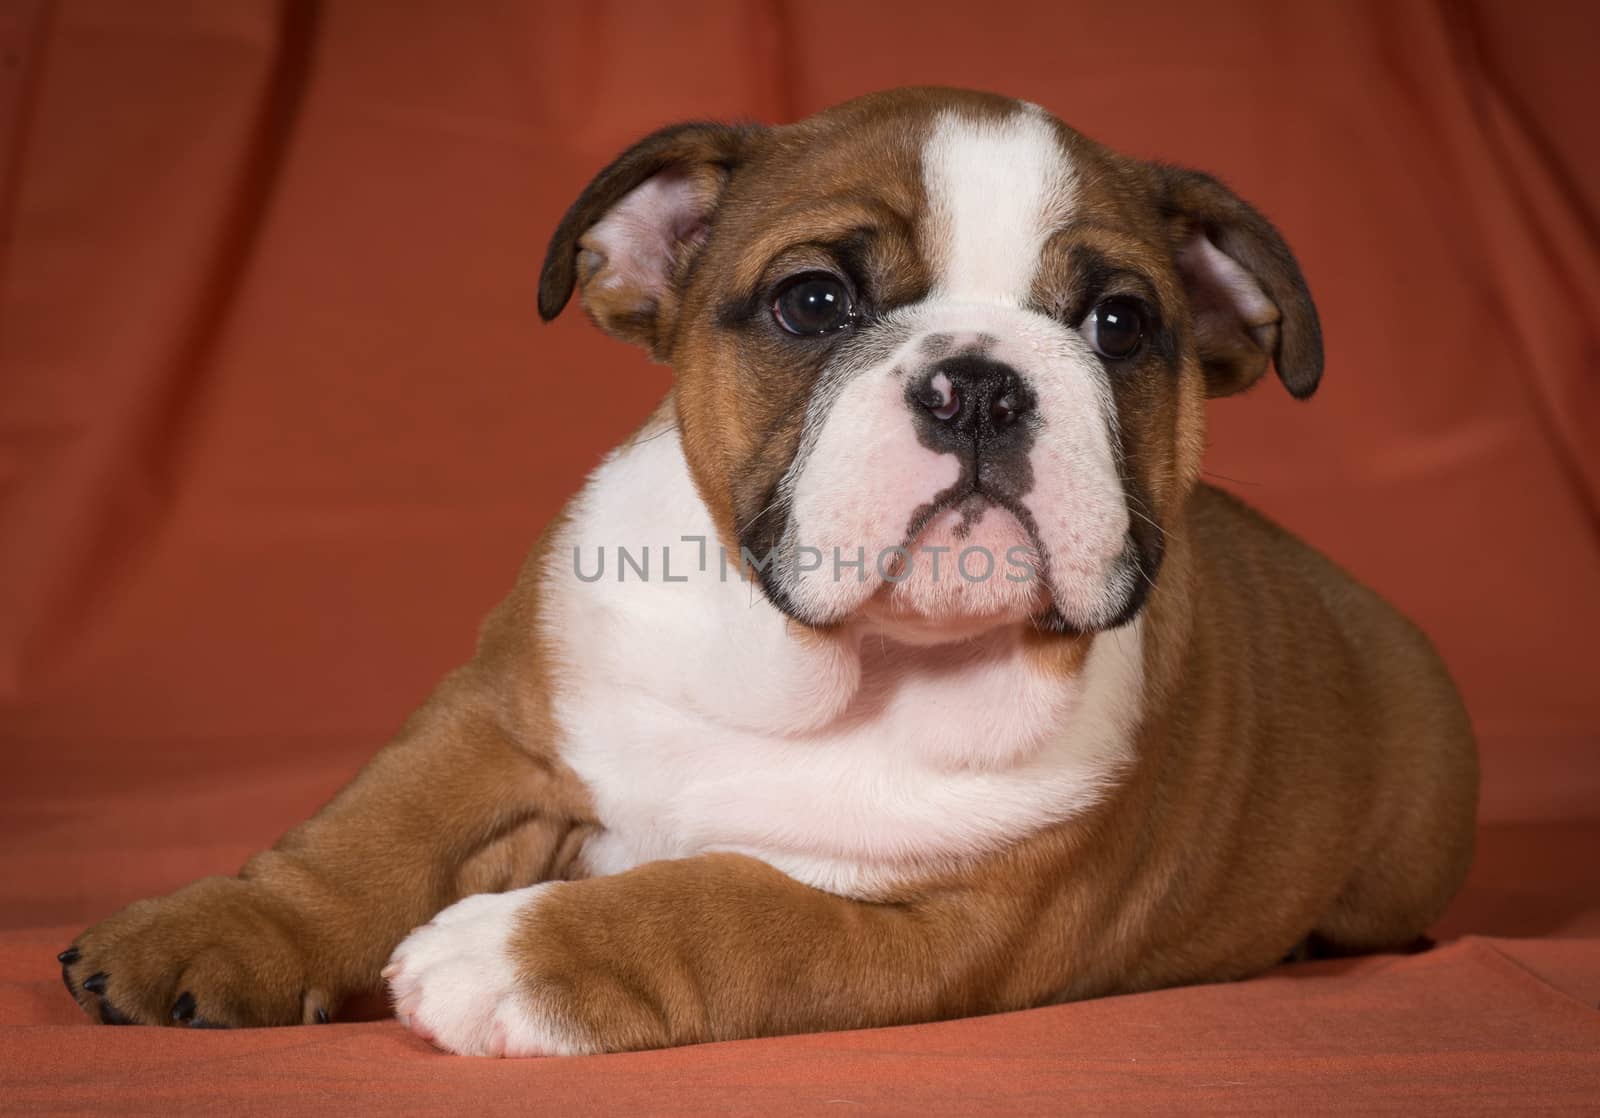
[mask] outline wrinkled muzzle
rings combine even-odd
[[[836,624],[864,610],[931,621],[1033,619],[1045,628],[1087,631],[1125,620],[1141,574],[1118,464],[1115,410],[1103,367],[1079,335],[1042,315],[1015,307],[941,300],[918,304],[885,317],[829,365],[813,394],[798,451],[765,512],[740,540],[774,604],[807,624]]]

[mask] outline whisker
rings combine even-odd
[[[1180,537],[1173,533],[1153,519],[1136,509],[1130,507],[1129,511],[1147,523],[1154,528],[1164,536],[1181,542]]]
[[[775,493],[773,499],[763,508],[753,515],[743,525],[736,525],[736,533],[742,538],[744,531],[757,520],[770,511],[782,498],[781,493]]]
[[[631,444],[633,446],[643,445],[670,434],[676,431],[676,425],[668,424],[658,431],[642,438],[635,439]]]
[[[1260,485],[1260,482],[1244,479],[1236,478],[1206,469],[1202,468],[1202,473],[1214,478],[1242,485]]]
[[[1118,475],[1124,486],[1125,495],[1129,503],[1129,511],[1154,528],[1165,537],[1169,537],[1175,541],[1182,542],[1181,537],[1154,519],[1147,504],[1128,488],[1130,480],[1124,476]]]

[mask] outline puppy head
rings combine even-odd
[[[647,137],[600,173],[559,224],[544,265],[539,296],[542,317],[558,315],[575,289],[597,325],[674,365],[681,437],[694,479],[729,548],[741,550],[773,604],[805,624],[827,626],[862,616],[939,635],[1021,618],[1054,632],[1089,632],[1129,621],[1159,576],[1165,533],[1200,471],[1204,397],[1242,391],[1274,364],[1287,390],[1301,399],[1314,392],[1323,365],[1318,318],[1295,260],[1269,222],[1211,177],[1115,155],[1033,106],[997,96],[933,88],[873,94],[785,128],[682,124]]]

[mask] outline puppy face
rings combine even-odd
[[[576,283],[595,321],[674,364],[679,422],[691,471],[730,548],[740,550],[774,605],[811,626],[860,618],[942,633],[1023,618],[1046,630],[1077,632],[1111,628],[1132,618],[1159,575],[1165,530],[1199,471],[1203,398],[1248,386],[1274,358],[1290,391],[1307,396],[1321,373],[1316,317],[1294,261],[1266,221],[1209,178],[1115,156],[1034,107],[1004,98],[944,90],[910,90],[864,98],[790,127],[760,130],[688,125],[647,139],[600,174],[557,231],[541,285],[541,313],[556,314]]]

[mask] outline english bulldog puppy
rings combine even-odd
[[[1302,542],[1200,479],[1207,399],[1247,389],[1271,366],[1293,397],[1312,395],[1324,365],[1317,315],[1295,260],[1270,223],[1211,176],[1116,155],[1032,105],[980,92],[917,88],[872,95],[782,128],[689,123],[651,134],[599,173],[556,228],[539,283],[539,314],[552,320],[575,293],[596,325],[673,366],[675,386],[636,434],[608,456],[535,547],[510,595],[485,621],[475,659],[448,677],[350,786],[240,871],[135,904],[84,932],[61,957],[67,986],[91,1017],[113,1024],[256,1026],[328,1021],[348,996],[386,983],[399,1019],[451,1053],[508,1056],[596,1053],[809,1031],[896,1025],[1256,974],[1303,946],[1348,954],[1406,947],[1438,916],[1464,878],[1472,846],[1477,778],[1474,739],[1457,693],[1429,642],[1395,610]]]

